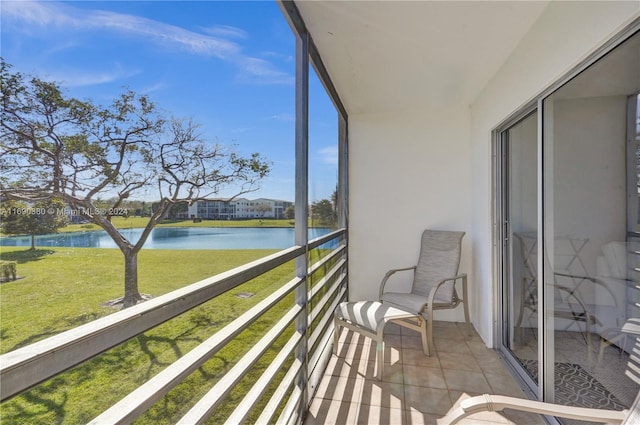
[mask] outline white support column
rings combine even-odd
[[[348,228],[348,130],[346,118],[339,112],[338,115],[338,151],[339,155],[338,160],[338,194],[337,198],[338,226],[341,228]]]
[[[309,74],[309,34],[305,32],[296,36],[296,113],[295,136],[296,166],[295,177],[296,181],[295,194],[295,245],[307,246],[308,240],[308,222],[307,217],[308,195],[308,100]],[[307,364],[308,350],[307,343],[308,313],[307,309],[308,287],[307,277],[308,263],[308,246],[304,255],[297,258],[295,263],[296,275],[305,282],[296,289],[296,303],[302,307],[302,311],[296,321],[296,331],[303,335],[302,339],[296,351],[296,357],[302,364],[297,383],[298,387],[301,392],[301,404],[298,413],[301,419],[308,406],[307,376],[308,370]]]

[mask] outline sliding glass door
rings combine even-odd
[[[500,182],[503,195],[501,221],[501,237],[503,289],[502,293],[504,310],[502,333],[502,342],[520,368],[536,383],[535,364],[538,357],[538,321],[536,312],[538,311],[537,268],[537,238],[538,222],[537,205],[538,167],[537,140],[537,124],[538,114],[536,110],[529,112],[501,132],[498,149],[501,167]]]
[[[625,328],[625,324],[640,316],[637,287],[638,277],[637,211],[638,195],[637,93],[640,88],[640,35],[636,34],[569,81],[543,100],[543,198],[545,255],[548,262],[545,272],[545,323],[547,343],[544,354],[547,361],[548,380],[554,380],[545,387],[546,397],[559,403],[620,410],[633,401],[639,386],[626,375],[628,356],[632,351],[636,335]],[[566,385],[566,377],[570,377],[581,389],[578,393],[573,386]]]
[[[569,405],[620,410],[629,406],[640,389],[639,375],[627,367],[629,358],[640,353],[636,340],[640,335],[640,243],[640,112],[640,32],[631,33],[585,66],[495,131],[496,173],[496,238],[499,278],[501,350],[533,392],[546,401]]]

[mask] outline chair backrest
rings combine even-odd
[[[629,359],[625,373],[635,384],[640,384],[640,337],[636,336],[634,346],[629,355]],[[625,425],[632,425],[640,423],[640,391],[639,391],[634,402],[630,407],[628,416],[623,423]],[[636,318],[632,318],[627,323],[623,329],[628,329],[637,332],[639,320]]]
[[[622,425],[636,425],[640,423],[640,393],[639,391],[635,399],[635,400],[629,409],[628,415],[622,423]]]
[[[640,385],[640,336],[636,336],[634,339],[634,345],[630,351],[627,366],[624,374],[635,383]],[[639,322],[640,324],[640,319],[636,318],[630,318],[622,328],[622,332],[636,332],[640,329]]]
[[[466,232],[454,231],[444,231],[426,230],[422,233],[420,254],[414,277],[412,288],[412,293],[428,297],[431,288],[444,279],[457,276],[460,260],[462,239]],[[454,291],[454,282],[450,281],[443,285],[437,292],[434,301],[440,303],[448,303],[452,302]]]

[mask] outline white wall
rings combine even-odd
[[[471,182],[469,133],[470,117],[468,106],[460,106],[442,110],[418,111],[397,115],[362,115],[350,116],[349,129],[350,144],[349,183],[350,200],[349,239],[349,260],[350,300],[377,300],[380,280],[388,269],[415,265],[419,254],[420,237],[423,229],[460,230],[468,232],[463,241],[461,272],[469,272],[471,265],[471,248],[473,237],[470,231],[471,203]],[[464,320],[460,306],[456,312],[438,312],[436,318]],[[397,285],[409,287],[411,277],[410,273],[406,273]]]
[[[626,231],[626,158],[627,100],[626,96],[603,97],[560,100],[554,102],[553,117],[546,117],[553,120],[554,186],[554,231],[556,235],[577,238],[589,239],[580,256],[588,275],[594,276],[596,272],[596,258],[602,254],[601,246],[612,241],[625,241]]]
[[[495,283],[493,277],[494,262],[492,240],[491,131],[503,120],[548,87],[638,15],[640,1],[628,2],[552,2],[517,48],[471,106],[471,168],[473,175],[471,190],[473,213],[470,217],[474,244],[472,248],[473,304],[475,312],[474,325],[488,345],[494,345],[493,335],[495,322]]]
[[[627,95],[564,99],[554,99],[553,115],[545,117],[545,121],[553,121],[553,134],[552,141],[554,162],[553,200],[546,206],[553,209],[553,231],[556,236],[554,259],[554,269],[561,272],[564,267],[567,274],[597,276],[597,258],[603,255],[602,247],[611,242],[626,240],[627,190],[626,157]],[[626,306],[625,285],[608,282],[609,290],[575,278],[556,277],[556,283],[570,288],[578,284],[581,298],[585,303],[598,306],[594,308],[599,324],[592,331],[615,328],[623,323]],[[585,243],[578,259],[567,266],[567,262],[573,260],[571,245],[562,238],[583,239]],[[556,319],[556,328],[560,329],[568,325]],[[600,306],[613,305],[619,306],[612,311]]]

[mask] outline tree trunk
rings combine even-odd
[[[124,253],[125,259],[125,293],[123,301],[123,308],[131,307],[143,299],[142,298],[138,289],[137,257],[138,252],[132,250]]]
[[[31,246],[30,250],[34,250],[36,249],[35,242],[35,234],[31,234]]]

